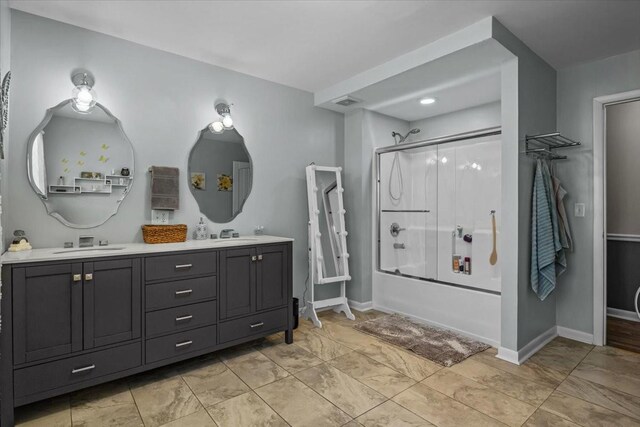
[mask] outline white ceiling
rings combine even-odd
[[[500,65],[510,54],[494,40],[487,40],[411,69],[349,94],[362,102],[346,107],[327,102],[321,106],[340,112],[346,112],[358,108],[362,108],[411,122],[501,100],[501,82]],[[429,105],[420,105],[419,100],[426,97],[433,98],[437,101]]]
[[[12,0],[12,8],[54,19],[290,86],[311,91],[322,89],[436,40],[489,16],[496,16],[498,20],[554,67],[559,68],[633,50],[640,49],[640,1],[611,0],[589,1],[572,0],[554,1],[513,0],[417,1],[227,1],[83,0]]]

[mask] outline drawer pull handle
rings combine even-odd
[[[261,261],[262,261],[263,257],[263,255],[258,255],[258,260]]]
[[[252,262],[254,262],[258,259],[257,258],[256,256],[252,256],[251,259]]]
[[[73,374],[75,374],[88,371],[95,369],[96,366],[94,365],[90,365],[85,367],[74,369],[70,372]]]
[[[252,324],[251,323],[250,327],[253,328],[259,327],[264,325],[264,323],[263,322],[260,322]]]
[[[175,291],[175,295],[177,296],[182,295],[187,295],[192,293],[194,291],[191,289],[187,289],[185,290]]]
[[[177,270],[185,269],[189,269],[192,268],[193,265],[191,264],[182,264],[180,265],[176,265],[175,268]]]
[[[73,274],[73,281],[76,282],[81,281],[82,279],[82,275],[80,274]]]
[[[91,273],[86,273],[85,275],[85,279],[86,281],[90,281],[93,280],[93,274]]]
[[[192,344],[192,341],[190,339],[189,341],[185,341],[180,343],[175,344],[175,347],[178,348],[190,345]]]
[[[176,317],[175,321],[178,322],[192,319],[194,317],[191,315],[185,315],[187,316]]]

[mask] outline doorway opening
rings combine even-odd
[[[640,91],[626,93],[594,99],[594,293],[594,340],[596,344],[613,346],[640,353],[640,314],[638,310],[638,295],[640,291],[640,199],[636,183],[640,182],[640,170],[637,163],[640,153]]]

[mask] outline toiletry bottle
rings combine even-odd
[[[453,255],[453,272],[455,273],[459,273],[460,269],[460,261],[461,257],[458,255]]]
[[[208,238],[208,230],[207,226],[204,221],[203,217],[201,217],[199,222],[196,226],[195,235],[195,239],[198,240],[204,240]]]
[[[469,257],[465,257],[464,262],[464,272],[465,274],[470,275],[471,273],[471,258]]]

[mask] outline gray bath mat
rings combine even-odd
[[[418,355],[444,366],[448,367],[460,362],[472,355],[485,350],[490,346],[444,329],[440,329],[417,323],[396,314],[371,320],[355,325],[356,329],[379,338],[397,346],[410,350]]]

